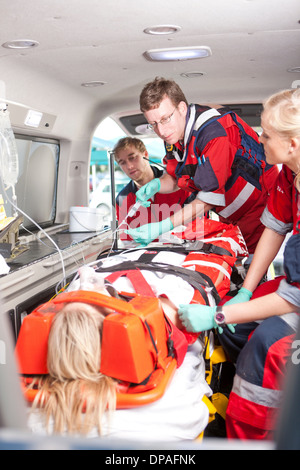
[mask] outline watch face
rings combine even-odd
[[[216,317],[216,321],[219,323],[223,323],[225,321],[225,317],[223,313],[217,313],[215,319]]]

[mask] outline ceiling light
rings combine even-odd
[[[197,78],[201,77],[206,74],[203,72],[199,72],[195,71],[193,72],[189,72],[181,73],[180,75],[185,78]]]
[[[148,124],[142,124],[135,127],[135,129],[136,133],[141,134],[154,134],[154,131],[150,129]]]
[[[154,61],[176,61],[196,59],[203,58],[207,57],[211,55],[211,48],[204,46],[196,46],[194,47],[167,48],[165,49],[155,49],[146,51],[144,54],[147,60]]]
[[[6,42],[1,46],[10,49],[27,49],[36,47],[40,44],[37,41],[33,40],[25,39],[21,39],[23,40],[15,40]]]
[[[294,67],[287,69],[288,72],[295,73],[300,73],[300,67]]]
[[[43,113],[32,110],[29,110],[26,116],[24,123],[27,126],[37,128],[39,127],[41,120],[43,116]]]
[[[81,84],[81,86],[86,87],[97,87],[105,85],[108,82],[100,81],[88,81],[90,82],[85,82]]]
[[[182,29],[178,26],[172,25],[156,25],[158,26],[149,27],[145,29],[144,28],[144,33],[154,35],[164,35],[173,34],[181,30]]]

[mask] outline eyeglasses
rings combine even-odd
[[[153,130],[160,124],[164,126],[165,125],[169,123],[174,113],[177,108],[176,106],[174,110],[169,116],[168,116],[164,118],[157,122],[155,122],[151,124],[149,122],[148,127],[149,129]]]

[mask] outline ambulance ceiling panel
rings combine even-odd
[[[93,121],[108,114],[138,111],[138,98],[142,87],[157,75],[175,79],[184,90],[189,102],[216,103],[259,103],[269,94],[280,89],[291,87],[294,82],[300,79],[300,73],[286,71],[291,68],[300,66],[300,0],[205,0],[114,0],[27,0],[11,0],[5,3],[5,14],[0,17],[0,79],[5,81],[8,99],[21,102],[30,107],[37,103],[55,115],[61,113],[67,104],[71,111],[85,113]],[[212,56],[202,59],[160,63],[147,61],[143,54],[150,49],[188,46],[205,46],[211,48]],[[144,32],[146,28],[157,25],[179,25],[179,32],[167,35],[151,35]],[[6,49],[1,44],[17,39],[30,39],[38,42],[38,46],[28,49]],[[83,82],[101,81],[100,86],[82,87]],[[193,78],[187,78],[183,75],[191,71]]]

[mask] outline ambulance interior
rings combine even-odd
[[[7,160],[2,160],[0,199],[0,300],[1,304],[0,327],[0,448],[8,443],[26,448],[43,446],[43,439],[27,437],[23,397],[19,384],[13,350],[23,319],[39,305],[49,300],[68,281],[72,279],[79,267],[95,262],[99,255],[110,253],[119,246],[115,211],[110,219],[101,220],[94,230],[69,231],[71,208],[80,207],[88,208],[90,199],[91,155],[95,131],[104,119],[110,117],[120,128],[125,135],[143,138],[145,142],[156,135],[149,133],[145,119],[139,108],[139,95],[144,85],[157,76],[174,79],[184,91],[190,103],[227,105],[259,132],[262,102],[270,94],[285,88],[300,87],[300,6],[298,0],[212,0],[208,2],[191,0],[141,1],[75,0],[30,1],[12,0],[2,4],[0,36],[0,111],[7,110],[15,141],[18,169],[15,174],[12,166],[7,170]],[[298,371],[288,389],[282,429],[276,442],[260,444],[246,443],[249,448],[284,449],[293,434],[295,448],[300,445],[299,431],[300,407],[292,401],[300,375]],[[217,449],[228,445],[225,439],[208,439],[186,445],[198,449]],[[116,166],[110,148],[106,148],[107,168],[111,181],[113,209],[115,198],[114,182]],[[59,444],[59,439],[53,438],[52,444],[102,449],[102,441],[72,443],[70,438]],[[200,53],[199,57],[181,55]],[[234,443],[236,449],[243,443]]]

